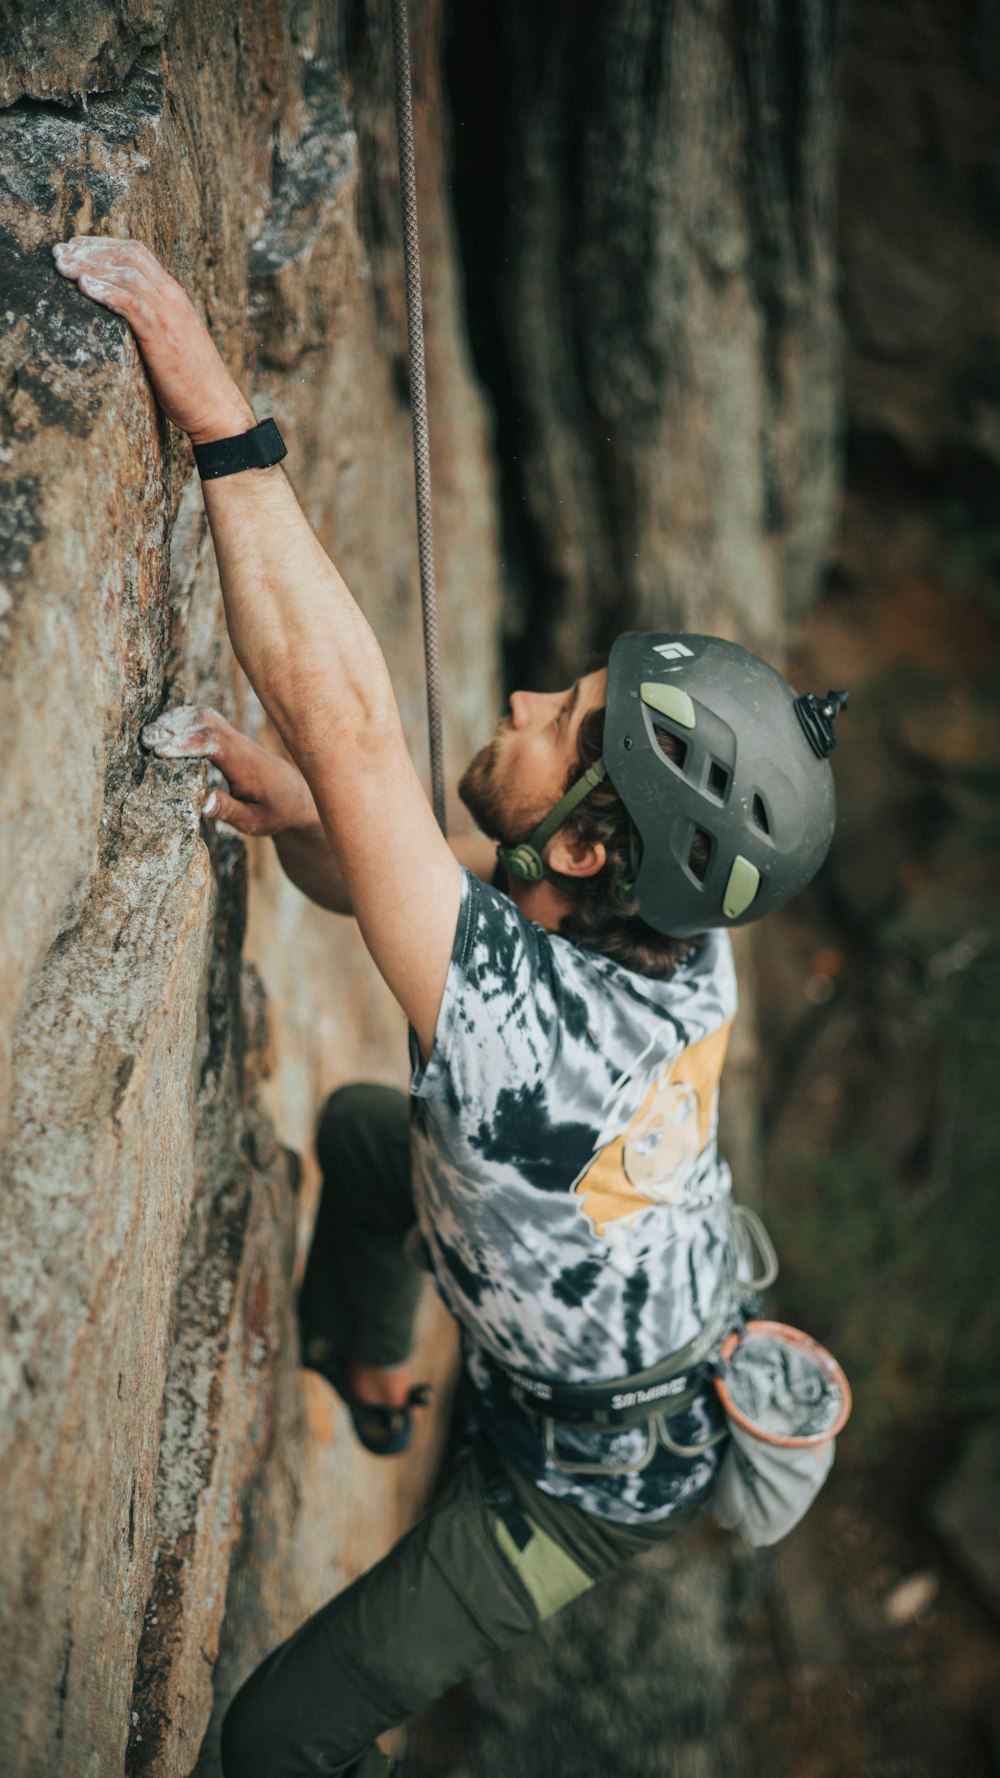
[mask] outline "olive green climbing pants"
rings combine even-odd
[[[611,1525],[543,1493],[515,1471],[505,1468],[516,1511],[497,1510],[496,1473],[487,1481],[472,1450],[462,1452],[449,1483],[425,1516],[380,1563],[316,1613],[251,1675],[228,1708],[222,1735],[223,1778],[382,1778],[392,1768],[374,1738],[424,1707],[480,1665],[517,1641],[625,1560],[663,1540],[694,1515],[690,1511],[649,1527]],[[342,1351],[385,1366],[407,1357],[420,1278],[404,1242],[415,1221],[410,1193],[406,1098],[387,1089],[362,1085],[336,1093],[324,1109],[317,1140],[325,1185],[307,1270],[302,1312],[305,1334],[321,1326]]]

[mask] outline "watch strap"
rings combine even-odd
[[[194,446],[195,462],[202,480],[216,479],[252,468],[267,468],[282,460],[288,452],[275,421],[268,417],[252,429],[244,433]]]

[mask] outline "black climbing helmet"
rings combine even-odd
[[[624,634],[616,640],[609,659],[603,755],[574,785],[525,844],[500,851],[507,869],[532,881],[549,874],[541,856],[543,847],[582,800],[606,774],[622,799],[637,837],[635,886],[641,919],[663,935],[686,939],[711,928],[744,925],[781,907],[807,885],[827,854],[833,833],[836,806],[828,756],[836,744],[832,721],[848,700],[845,692],[799,697],[775,669],[734,643],[706,635]]]

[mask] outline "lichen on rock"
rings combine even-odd
[[[423,744],[422,664],[408,415],[394,370],[399,347],[378,315],[359,213],[364,178],[340,6],[151,1],[140,7],[67,0],[40,19],[8,5],[0,48],[0,251],[6,324],[0,343],[0,742],[4,758],[0,884],[0,1100],[6,1212],[0,1238],[0,1511],[15,1526],[0,1607],[0,1767],[18,1778],[125,1770],[165,1778],[216,1767],[214,1721],[239,1677],[357,1567],[377,1557],[419,1509],[435,1466],[442,1422],[424,1423],[413,1459],[373,1476],[326,1384],[298,1370],[292,1301],[296,1229],[315,1181],[310,1128],[324,1093],[358,1070],[403,1084],[406,1026],[348,925],[310,909],[281,879],[272,855],[201,823],[206,766],[151,758],[140,729],[162,710],[198,700],[259,728],[261,715],[230,653],[191,451],[159,415],[127,327],[56,276],[50,246],[77,231],[144,238],[188,287],[248,394],[282,423],[295,488],[383,638],[418,757]],[[444,564],[475,560],[480,599],[445,650],[467,685],[450,733],[452,779],[473,739],[466,713],[496,710],[493,634],[498,571],[484,414],[459,349],[457,309],[446,302],[431,325],[431,344],[447,371],[450,441],[469,499],[456,500],[443,457],[439,554]],[[452,1348],[430,1309],[421,1335],[428,1369],[445,1382]],[[430,277],[445,201],[442,179],[429,192]],[[366,116],[392,117],[389,85],[364,93]]]

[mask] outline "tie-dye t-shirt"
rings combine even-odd
[[[667,981],[653,980],[527,921],[508,897],[465,872],[456,938],[430,1060],[413,1075],[411,1107],[413,1174],[420,1225],[440,1293],[462,1326],[476,1413],[501,1451],[538,1486],[601,1517],[625,1523],[664,1518],[709,1490],[719,1461],[714,1450],[686,1460],[661,1448],[649,1467],[635,1476],[566,1474],[546,1458],[540,1420],[515,1403],[501,1374],[483,1362],[478,1347],[531,1376],[569,1383],[614,1379],[651,1367],[695,1337],[709,1322],[725,1289],[729,1262],[729,1170],[716,1154],[717,1089],[737,996],[728,936],[714,932]],[[593,1461],[630,1462],[645,1446],[643,1429],[603,1436],[559,1430],[559,1453]],[[669,1427],[675,1443],[699,1445],[719,1422],[713,1396],[708,1388]]]

